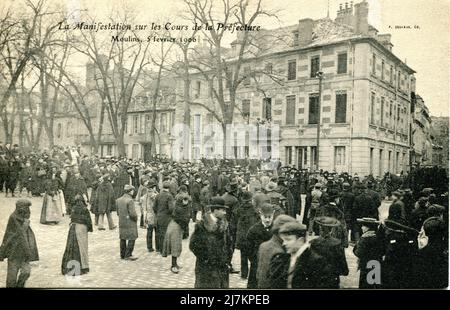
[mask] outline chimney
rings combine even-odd
[[[377,36],[377,40],[386,48],[390,51],[392,51],[393,44],[391,42],[391,34],[381,34]]]
[[[368,35],[369,31],[368,19],[368,15],[369,7],[368,9],[368,4],[365,0],[362,2],[358,3],[354,5],[355,7],[355,26],[354,28],[356,33],[366,35]]]
[[[344,9],[342,4],[340,4],[335,21],[336,22],[340,24],[351,26],[353,26],[354,21],[353,10],[353,2],[351,2],[349,7],[348,2],[345,2],[345,6]]]
[[[303,19],[299,20],[298,33],[298,41],[299,45],[308,45],[312,40],[312,34],[313,30],[314,22],[311,18],[305,18],[307,19]]]

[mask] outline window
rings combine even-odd
[[[401,73],[402,72],[398,71],[397,80],[397,88],[400,89],[401,89]]]
[[[134,159],[138,159],[138,156],[139,152],[138,154],[139,149],[139,145],[137,144],[133,144],[132,147],[132,158]]]
[[[385,127],[384,120],[384,97],[381,97],[381,127]]]
[[[335,155],[334,159],[335,163],[335,166],[341,166],[345,165],[345,146],[335,146]]]
[[[318,107],[318,101],[319,99],[318,94],[314,94],[309,96],[309,115],[308,124],[317,124],[318,122],[318,112],[319,114]]]
[[[397,110],[397,121],[401,120],[400,119],[400,116],[401,112],[400,105],[398,105]]]
[[[392,102],[390,102],[389,107],[389,123],[390,127],[392,126],[393,114],[393,106]]]
[[[265,66],[265,70],[266,74],[272,74],[273,70],[273,64],[271,63],[267,63]]]
[[[345,93],[339,93],[337,94],[336,95],[336,104],[335,119],[335,123],[344,123],[346,122],[346,118],[347,98],[347,94]]]
[[[374,160],[374,148],[370,148],[369,161],[370,159],[369,172],[371,174],[373,174]]]
[[[138,125],[139,119],[137,115],[133,116],[133,133],[136,134],[138,133]]]
[[[376,56],[374,53],[372,56],[372,74],[375,75],[376,75]]]
[[[347,53],[343,53],[338,55],[338,70],[337,72],[338,74],[347,73]]]
[[[294,40],[293,44],[294,46],[298,46],[299,44],[299,32],[297,31],[295,32],[294,33]]]
[[[286,158],[286,163],[287,165],[291,165],[292,163],[292,148],[291,146],[287,146],[286,148],[285,146]]]
[[[61,123],[58,123],[57,128],[57,137],[58,139],[61,138],[62,132],[62,127]]]
[[[385,69],[385,63],[383,59],[381,67],[381,78],[384,82],[385,73],[384,71]]]
[[[145,132],[145,115],[141,114],[140,117],[140,131],[139,131],[141,134]]]
[[[375,93],[371,93],[371,103],[370,110],[371,108],[370,115],[370,124],[375,124],[375,108],[376,110],[375,103]]]
[[[263,101],[263,111],[262,116],[264,119],[271,120],[271,114],[272,110],[271,105],[271,98],[264,98]]]
[[[391,64],[390,69],[390,83],[393,84],[394,82],[394,74],[393,67]]]
[[[316,150],[316,146],[312,146],[311,149],[311,167],[312,169],[316,169],[317,165]]]
[[[316,77],[317,72],[321,71],[320,70],[320,57],[318,56],[314,56],[316,57],[311,58],[311,68],[310,77],[312,78]]]
[[[286,97],[286,125],[295,125],[296,105],[296,100],[295,95],[291,95]]]
[[[107,155],[110,156],[112,155],[112,145],[107,145]]]
[[[201,115],[199,114],[195,114],[194,117],[194,139],[199,141],[200,140],[201,130]]]
[[[247,86],[251,84],[250,73],[250,67],[247,66],[246,68],[245,66],[243,71],[244,77],[243,83],[246,87]]]
[[[392,169],[392,151],[389,151],[388,154],[388,170],[389,172],[393,172]]]
[[[250,114],[250,100],[246,99],[242,101],[242,113],[244,117],[248,117]]]
[[[195,98],[199,98],[201,94],[201,81],[196,81],[196,89]]]
[[[161,115],[160,126],[160,132],[162,133],[166,133],[167,131],[167,115],[166,113],[162,113]]]
[[[288,80],[295,80],[296,78],[296,71],[297,69],[296,60],[292,60],[288,62]]]
[[[384,173],[384,165],[383,167],[384,160],[383,155],[384,157],[383,150],[380,149],[379,152],[379,176],[382,176]]]
[[[69,121],[66,126],[66,135],[67,137],[71,137],[72,136],[72,132],[74,129],[71,121]]]

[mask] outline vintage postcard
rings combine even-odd
[[[0,7],[0,287],[96,289],[340,289],[407,288],[443,289],[448,287],[449,59],[450,1],[389,0],[283,0],[129,0],[3,0]],[[268,304],[271,295],[250,295],[243,293],[214,300],[192,294],[181,297],[180,304],[229,305]]]

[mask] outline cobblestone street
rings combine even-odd
[[[67,278],[61,274],[61,263],[66,243],[70,218],[65,217],[61,223],[51,226],[39,224],[39,220],[42,202],[42,198],[32,198],[31,226],[36,236],[41,261],[33,263],[31,276],[25,286],[35,288],[193,288],[195,279],[195,257],[188,249],[188,240],[183,240],[183,251],[179,261],[182,268],[179,274],[173,274],[170,270],[170,257],[164,258],[156,254],[147,252],[145,240],[146,231],[139,228],[139,237],[135,245],[134,255],[140,258],[136,261],[122,261],[119,256],[119,245],[118,230],[112,231],[98,231],[95,227],[93,233],[89,233],[89,253],[90,273],[79,277],[71,277]],[[341,287],[346,288],[357,288],[358,284],[357,261],[352,252],[353,247],[349,247],[346,251],[350,272],[350,276],[341,278]],[[3,237],[9,215],[14,211],[16,198],[4,198],[2,193],[0,200],[0,239]],[[232,274],[230,278],[230,288],[246,288],[246,281],[241,279],[239,274]],[[7,265],[6,260],[0,263],[0,287],[5,287]],[[238,249],[236,250],[233,260],[233,264],[238,270],[240,261]],[[387,205],[384,201],[381,210],[382,216],[386,213]],[[190,231],[193,232],[194,224],[190,223]],[[114,220],[117,225],[118,219],[114,212]]]

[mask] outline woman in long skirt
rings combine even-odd
[[[177,258],[181,255],[182,249],[182,243],[183,231],[186,231],[189,223],[190,217],[190,207],[191,199],[189,195],[185,194],[186,195],[178,195],[173,213],[172,219],[169,224],[165,236],[163,246],[162,256],[166,257],[170,255],[172,256],[172,260],[171,271],[177,274],[180,268],[177,263]]]
[[[62,261],[61,271],[63,275],[69,275],[76,276],[88,273],[89,271],[88,244],[88,232],[93,232],[92,222],[89,211],[85,202],[81,195],[77,195],[75,198],[75,204],[73,207],[71,214],[71,222],[68,235],[66,247]]]
[[[62,187],[62,180],[57,172],[56,167],[53,167],[50,177],[45,181],[45,191],[41,213],[40,222],[42,224],[56,224],[61,221],[63,212],[61,203],[60,190]]]

